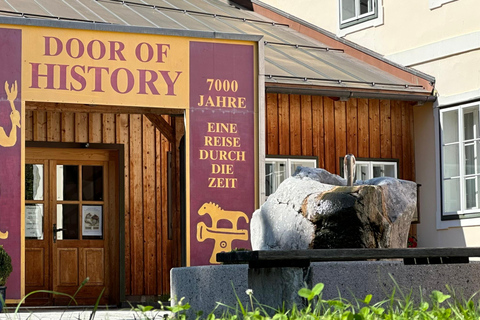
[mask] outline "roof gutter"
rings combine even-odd
[[[437,100],[437,96],[427,93],[396,91],[389,91],[381,90],[377,91],[369,90],[360,90],[352,88],[336,88],[320,87],[316,88],[311,86],[307,87],[288,84],[284,84],[265,82],[265,89],[267,93],[295,94],[306,95],[315,95],[332,97],[336,97],[342,100],[347,100],[351,98],[378,99],[387,100],[392,100],[409,101],[421,103],[433,102]]]

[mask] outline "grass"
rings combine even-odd
[[[155,310],[152,306],[146,306],[138,305],[132,308],[136,315],[136,319],[143,320],[164,319],[165,314],[159,312],[163,310],[169,311],[168,318],[183,320],[198,320],[202,319],[211,320],[221,319],[226,320],[305,320],[370,320],[383,319],[390,320],[417,319],[421,320],[442,319],[480,319],[480,301],[475,294],[467,299],[458,296],[453,289],[446,286],[446,293],[436,290],[432,291],[428,296],[421,295],[422,290],[414,297],[413,292],[403,293],[397,284],[389,297],[382,301],[372,303],[372,295],[368,295],[362,299],[355,298],[349,299],[341,298],[325,300],[322,296],[324,285],[320,283],[311,288],[302,288],[297,293],[305,302],[303,306],[294,306],[289,309],[275,309],[262,304],[256,299],[252,290],[245,291],[250,300],[244,306],[235,292],[237,303],[233,306],[218,303],[216,309],[204,316],[201,312],[194,315],[189,304],[184,302],[183,298],[176,302],[174,306],[163,306],[160,301],[161,310]],[[100,294],[88,320],[93,320],[100,300]],[[17,319],[17,314],[20,303],[13,314],[6,317],[9,319]],[[86,283],[88,278],[77,291],[74,296],[70,296],[71,302],[75,303],[75,296]],[[57,292],[50,292],[54,294],[62,294]]]

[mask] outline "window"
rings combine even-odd
[[[355,180],[366,180],[379,177],[389,177],[398,178],[398,159],[382,159],[360,158],[356,158],[356,168],[355,172],[356,177]],[[340,159],[341,176],[344,177],[344,173],[343,169],[344,165],[344,159],[342,156]]]
[[[397,178],[397,161],[360,161],[356,160],[356,180],[366,180],[379,177],[392,177]]]
[[[377,0],[340,0],[340,28],[345,28],[365,21],[374,19],[378,17]]]
[[[267,157],[265,160],[265,196],[267,197],[276,191],[281,182],[292,175],[294,173],[298,166],[310,167],[313,168],[317,167],[318,160],[317,157],[295,157],[297,158],[276,156],[277,157]]]
[[[480,164],[479,160],[480,146],[479,113],[480,104],[474,103],[440,110],[441,153],[442,165],[442,219],[447,220],[459,218],[460,215],[480,213],[480,199],[479,195],[480,183]]]

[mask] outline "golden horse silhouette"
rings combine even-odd
[[[11,111],[10,115],[11,125],[11,129],[9,134],[6,133],[4,128],[0,126],[0,146],[5,147],[11,147],[16,145],[17,141],[17,127],[19,128],[21,127],[20,122],[21,117],[19,111],[15,107],[14,102],[18,95],[17,82],[15,81],[10,88],[7,80],[5,83],[5,90],[7,98],[10,103]],[[0,232],[0,239],[8,239],[8,231],[4,232]]]
[[[219,207],[219,205],[211,202],[203,204],[198,211],[198,214],[202,216],[208,213],[211,218],[212,222],[212,228],[218,228],[218,221],[222,220],[226,220],[232,222],[232,229],[237,230],[237,223],[240,218],[244,218],[248,224],[249,218],[244,212],[238,211],[226,211]]]
[[[244,212],[238,211],[228,211],[224,210],[217,204],[210,202],[202,205],[198,211],[198,214],[202,216],[208,214],[212,220],[212,224],[209,228],[204,222],[199,222],[197,225],[197,239],[200,243],[208,239],[212,239],[215,241],[213,250],[209,262],[212,264],[218,264],[216,258],[216,254],[220,252],[227,252],[232,250],[232,242],[235,240],[239,240],[248,241],[249,237],[248,230],[240,229],[237,228],[238,220],[244,218],[248,224],[249,218]],[[217,223],[221,220],[227,220],[232,224],[232,228],[219,228]]]

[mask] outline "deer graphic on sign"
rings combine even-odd
[[[18,94],[17,84],[16,80],[10,87],[7,81],[5,83],[5,90],[7,97],[7,99],[10,103],[11,111],[10,115],[11,127],[9,134],[6,133],[4,128],[0,126],[0,146],[5,147],[12,147],[16,145],[17,141],[17,127],[19,128],[21,127],[20,122],[20,113],[15,107],[14,102]],[[4,232],[0,231],[0,239],[8,239],[8,231]]]

